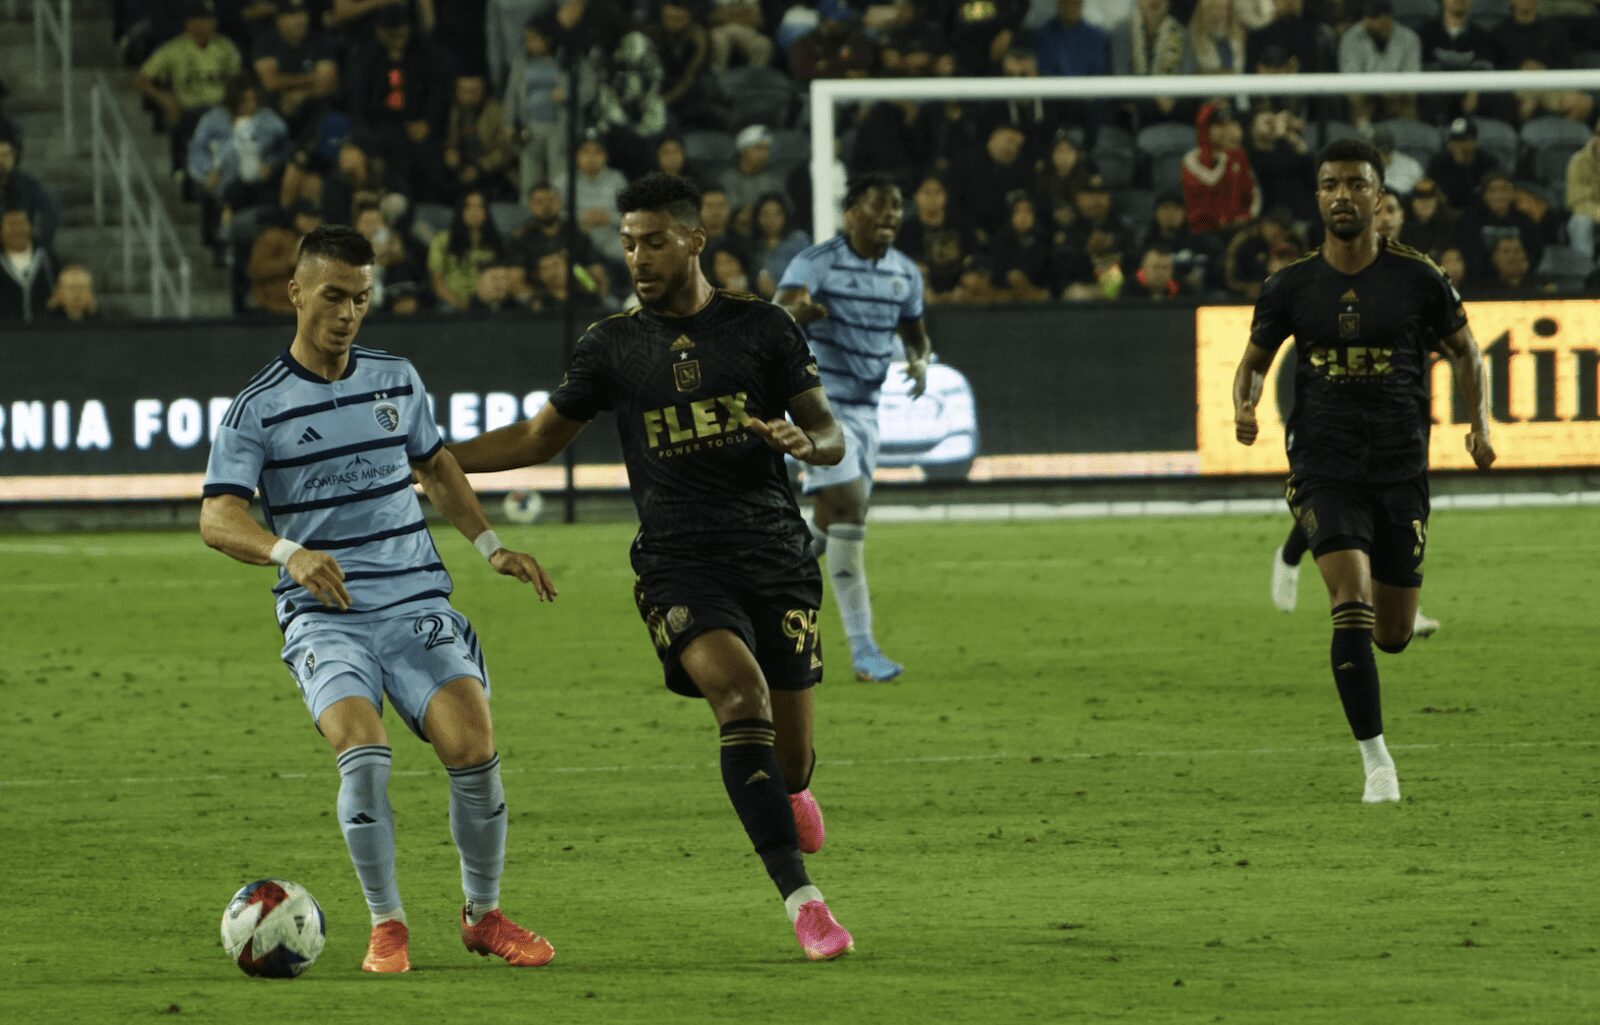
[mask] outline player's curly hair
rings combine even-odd
[[[1356,138],[1333,139],[1319,151],[1314,167],[1314,174],[1319,173],[1322,166],[1330,162],[1366,162],[1372,166],[1380,184],[1384,182],[1384,161],[1378,149],[1369,142]]]
[[[892,173],[881,172],[866,172],[851,177],[847,183],[843,206],[847,210],[854,206],[859,200],[875,189],[884,188],[899,188],[899,181]]]
[[[344,225],[319,225],[306,235],[301,241],[296,261],[296,268],[309,257],[318,256],[355,267],[363,267],[375,263],[375,252],[370,242],[357,229]]]
[[[701,189],[687,178],[653,171],[631,184],[617,196],[616,207],[619,215],[638,211],[665,212],[681,225],[691,228],[700,226]]]

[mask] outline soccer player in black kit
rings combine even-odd
[[[715,290],[698,263],[707,238],[699,221],[700,191],[686,179],[653,173],[628,187],[617,199],[622,247],[641,307],[594,323],[579,342],[567,374],[547,404],[532,418],[451,447],[467,472],[497,471],[545,462],[561,451],[602,410],[614,410],[640,527],[631,548],[636,600],[673,692],[706,699],[720,727],[722,779],[737,813],[780,894],[806,957],[825,961],[854,948],[851,935],[834,918],[807,874],[802,855],[820,848],[823,821],[808,788],[813,765],[811,688],[822,679],[822,657],[817,625],[822,585],[816,559],[806,557],[810,537],[788,483],[783,456],[818,465],[836,465],[844,455],[844,434],[832,416],[805,338],[788,313],[754,296]]]
[[[1291,475],[1285,492],[1291,511],[1304,530],[1326,585],[1332,609],[1331,665],[1339,696],[1364,760],[1366,804],[1400,800],[1394,765],[1383,740],[1378,673],[1371,644],[1393,654],[1402,651],[1411,639],[1422,577],[1429,508],[1427,465],[1431,412],[1427,377],[1429,352],[1440,351],[1452,364],[1455,384],[1471,415],[1465,446],[1480,470],[1492,464],[1483,364],[1459,297],[1446,275],[1426,255],[1378,235],[1373,215],[1383,193],[1381,156],[1368,142],[1340,139],[1323,148],[1317,161],[1316,196],[1327,234],[1322,247],[1269,277],[1256,305],[1250,339],[1236,374],[1233,390],[1237,440],[1249,446],[1258,436],[1256,406],[1279,344],[1293,334],[1296,364],[1294,409],[1286,426]]]

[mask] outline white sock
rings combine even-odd
[[[381,913],[375,913],[371,914],[371,926],[374,927],[385,922],[392,921],[397,921],[403,925],[408,925],[406,915],[403,908],[398,908],[393,911]]]
[[[1393,769],[1394,764],[1385,744],[1382,733],[1372,738],[1358,741],[1363,760],[1365,773],[1369,775],[1378,768],[1386,766]]]
[[[797,920],[800,908],[803,904],[813,901],[820,901],[824,899],[820,890],[813,885],[807,885],[798,889],[785,898],[785,906],[788,917],[792,923]]]
[[[465,905],[465,914],[468,925],[476,925],[490,912],[498,909],[498,901],[491,902],[475,901],[468,899]]]
[[[853,653],[874,648],[870,599],[864,564],[864,547],[865,525],[851,524],[835,524],[828,529],[829,556],[828,573],[845,632]]]

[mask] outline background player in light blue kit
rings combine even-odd
[[[912,398],[924,394],[931,345],[923,323],[923,278],[914,261],[893,247],[903,216],[903,198],[893,175],[874,173],[853,178],[847,186],[843,234],[800,252],[785,271],[775,300],[802,326],[815,356],[827,398],[847,437],[846,456],[837,466],[807,466],[803,491],[813,499],[812,524],[817,554],[827,551],[829,578],[851,648],[855,675],[862,681],[886,681],[901,675],[904,667],[884,656],[875,642],[864,558],[865,523],[878,451],[878,405],[880,392],[896,352],[896,335],[904,342]]]
[[[450,775],[450,825],[460,856],[466,902],[459,924],[467,949],[524,966],[543,965],[555,954],[548,940],[507,920],[497,909],[508,822],[488,703],[489,679],[472,625],[448,603],[451,585],[412,488],[413,470],[433,503],[500,572],[533,585],[542,601],[555,598],[555,588],[533,557],[503,548],[434,424],[421,379],[408,360],[353,344],[371,298],[374,252],[363,236],[347,227],[329,225],[305,236],[289,290],[298,323],[292,345],[248,383],[226,414],[214,441],[205,482],[200,531],[207,544],[244,563],[281,566],[274,592],[283,653],[318,728],[335,750],[341,781],[337,805],[340,824],[373,918],[364,971],[409,971],[408,930],[396,879],[394,822],[386,790],[392,753],[380,714],[385,693],[415,734],[431,744]],[[248,502],[259,489],[268,531],[249,517]]]

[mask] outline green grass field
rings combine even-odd
[[[828,815],[829,845],[809,863],[859,952],[833,964],[804,963],[778,902],[728,806],[716,769],[715,725],[702,705],[668,695],[631,602],[622,525],[503,530],[542,558],[563,593],[553,608],[487,570],[461,538],[435,531],[489,657],[512,828],[504,907],[558,945],[550,968],[518,971],[464,953],[454,930],[459,884],[442,770],[391,715],[400,860],[417,970],[404,978],[361,975],[367,916],[332,813],[338,776],[279,659],[264,570],[234,564],[187,533],[0,537],[5,658],[0,675],[0,1022],[629,1023],[1231,1022],[1586,1023],[1600,1020],[1600,891],[1595,884],[1599,542],[1591,509],[1445,512],[1434,517],[1424,607],[1446,625],[1399,658],[1381,656],[1389,737],[1406,797],[1401,806],[1361,806],[1361,769],[1329,676],[1326,607],[1309,562],[1298,614],[1278,615],[1266,598],[1268,556],[1288,524],[1286,516],[874,527],[869,553],[882,642],[912,668],[893,686],[850,682],[830,598],[823,633],[832,672],[819,694],[817,793]],[[237,886],[270,874],[305,883],[326,908],[329,940],[319,963],[294,983],[246,979],[220,951],[216,923]]]

